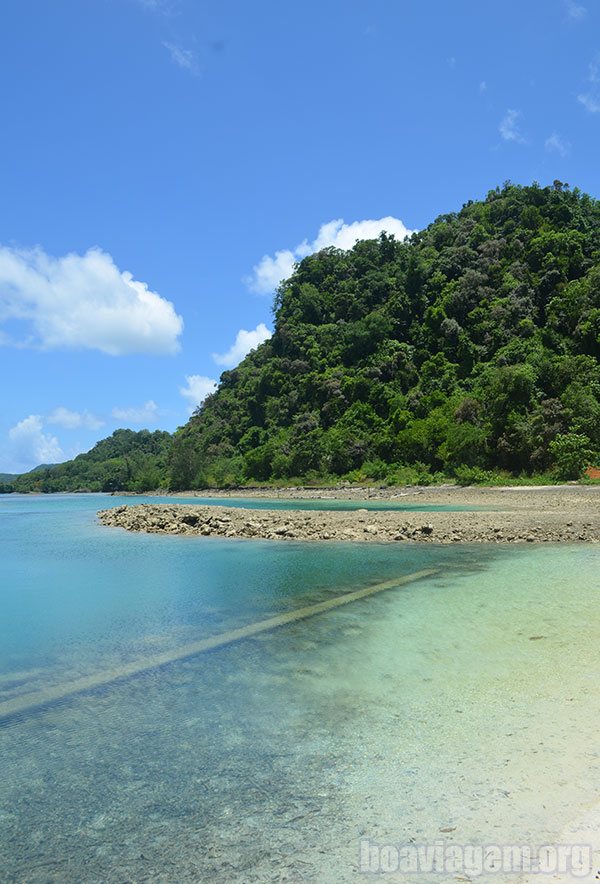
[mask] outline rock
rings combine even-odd
[[[493,509],[489,512],[445,511],[430,513],[431,523],[422,523],[423,514],[418,513],[368,510],[364,507],[353,513],[338,511],[255,511],[227,508],[221,505],[163,504],[122,505],[99,513],[99,523],[141,532],[223,537],[258,537],[281,541],[296,539],[311,541],[341,540],[348,542],[420,542],[471,543],[598,542],[600,538],[600,496],[589,498],[587,491],[577,487],[565,503],[565,489],[547,497],[540,492],[524,497],[524,492],[489,492],[489,496],[501,493],[504,501],[514,499],[515,509]],[[470,493],[456,490],[457,500],[462,500],[460,495]],[[571,516],[577,508],[581,515]],[[303,496],[299,491],[292,496]],[[445,496],[440,502],[447,503]],[[494,506],[493,496],[489,503]]]

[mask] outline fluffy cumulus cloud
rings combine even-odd
[[[97,430],[103,426],[105,422],[86,410],[82,412],[73,411],[62,406],[60,406],[50,413],[46,419],[47,423],[57,425],[67,429],[75,429],[82,428],[92,430]]]
[[[148,425],[157,423],[159,416],[159,409],[156,403],[152,400],[148,400],[146,403],[140,406],[126,407],[115,407],[112,411],[112,417],[116,420],[123,422],[127,424],[142,425]]]
[[[9,430],[9,446],[8,457],[12,464],[11,468],[18,472],[31,469],[41,464],[54,463],[59,462],[65,459],[65,455],[56,437],[44,432],[44,425],[43,418],[39,415],[32,414],[18,423]]]
[[[256,328],[250,331],[242,329],[237,333],[236,338],[234,342],[227,352],[220,354],[214,353],[213,358],[216,364],[229,368],[236,366],[240,362],[244,359],[246,355],[271,337],[272,333],[264,323],[259,323]]]
[[[251,291],[259,294],[270,294],[276,290],[281,281],[288,278],[292,275],[295,263],[302,257],[292,250],[281,250],[275,252],[274,256],[264,255],[258,264],[254,266],[252,275],[245,280]]]
[[[119,270],[110,255],[95,247],[83,255],[71,254],[58,258],[50,256],[39,248],[26,250],[0,246],[0,323],[21,321],[26,329],[26,337],[12,343],[51,349],[62,348],[95,349],[114,356],[129,354],[174,354],[180,349],[178,340],[183,328],[183,320],[176,314],[173,304],[148,288],[146,283],[135,280],[129,272]]]
[[[499,131],[503,140],[520,144],[524,144],[525,140],[520,129],[521,112],[513,109],[508,109],[505,115],[499,125]]]
[[[190,414],[205,400],[208,395],[214,392],[217,386],[217,381],[209,377],[197,375],[190,375],[186,377],[186,385],[180,388],[180,394],[187,400],[188,406],[188,410]]]
[[[351,249],[358,240],[377,238],[384,231],[402,241],[414,231],[407,228],[402,221],[392,216],[387,216],[378,220],[370,219],[346,224],[343,219],[336,219],[322,225],[315,239],[311,241],[305,240],[293,249],[278,250],[274,255],[266,255],[254,266],[252,275],[245,280],[250,290],[259,294],[271,294],[277,287],[281,281],[290,277],[296,263],[308,255],[330,246],[342,249]]]

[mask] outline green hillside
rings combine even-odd
[[[125,429],[115,430],[111,436],[97,443],[90,451],[62,464],[37,468],[30,472],[17,477],[12,481],[12,489],[19,492],[30,491],[52,492],[61,491],[145,491],[155,489],[167,483],[167,468],[172,436],[164,431],[151,432],[144,430],[137,432]]]
[[[551,187],[506,185],[491,192],[484,201],[467,203],[460,212],[439,217],[432,225],[402,244],[385,235],[374,241],[363,241],[347,252],[330,248],[305,258],[276,294],[274,336],[246,358],[236,369],[224,373],[218,390],[175,436],[169,478],[174,489],[243,482],[340,477],[430,481],[435,472],[467,480],[489,478],[488,471],[501,470],[517,475],[550,471],[562,478],[579,475],[583,465],[597,456],[600,438],[600,202],[557,181]]]
[[[13,483],[17,476],[18,475],[5,473],[0,473],[0,494],[10,493],[13,489]]]

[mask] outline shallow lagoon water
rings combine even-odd
[[[0,497],[0,576],[4,617],[0,620],[0,671],[8,672],[42,667],[44,678],[65,674],[67,666],[80,673],[116,659],[129,659],[149,648],[162,649],[224,631],[346,591],[424,568],[430,557],[419,549],[406,548],[401,567],[385,546],[369,552],[358,545],[324,546],[316,556],[312,546],[133,534],[97,526],[96,510],[131,502],[131,498],[96,495],[12,496]],[[136,498],[135,503],[158,500],[154,498]]]
[[[439,547],[427,545],[295,544],[134,535],[97,526],[94,515],[105,499],[64,497],[0,500],[0,699],[231,628],[426,567],[438,568],[435,576],[222,649],[195,657],[8,722],[0,727],[0,868],[2,881],[363,881],[357,869],[360,838],[397,844],[445,839],[460,843],[555,843],[568,823],[600,799],[598,599],[600,552],[596,547]]]
[[[276,497],[268,498],[236,497],[220,498],[216,497],[152,498],[154,502],[160,501],[204,505],[230,506],[235,508],[299,510],[352,511],[363,509],[374,511],[424,512],[446,511],[451,512],[474,511],[488,511],[496,507],[472,505],[448,504],[442,505],[421,503],[416,495],[407,500],[401,497],[385,499],[376,498],[363,500],[342,499],[338,500],[326,498],[310,499]],[[138,498],[128,498],[128,503],[136,503]]]

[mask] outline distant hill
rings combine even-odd
[[[141,491],[152,490],[166,484],[168,461],[172,437],[168,432],[143,430],[138,432],[126,429],[118,429],[109,437],[98,442],[90,451],[62,464],[52,465],[41,465],[29,472],[13,478],[12,485],[15,491],[61,492],[66,491]]]
[[[0,494],[6,494],[10,493],[14,491],[14,480],[19,477],[16,474],[0,473]]]
[[[0,494],[10,493],[15,491],[15,482],[22,474],[18,474],[0,473]],[[53,468],[56,464],[41,464],[32,469],[29,473],[30,475],[39,471],[44,471]]]
[[[515,475],[548,472],[562,478],[578,477],[584,465],[598,457],[600,436],[600,202],[557,181],[551,187],[506,185],[489,193],[486,200],[466,203],[459,212],[445,215],[404,243],[384,234],[377,240],[358,242],[349,252],[330,248],[304,258],[276,294],[274,336],[247,356],[238,367],[223,374],[218,389],[175,435],[169,481],[174,489],[246,482],[347,477],[395,481],[430,481],[437,474],[469,481],[501,469]]]

